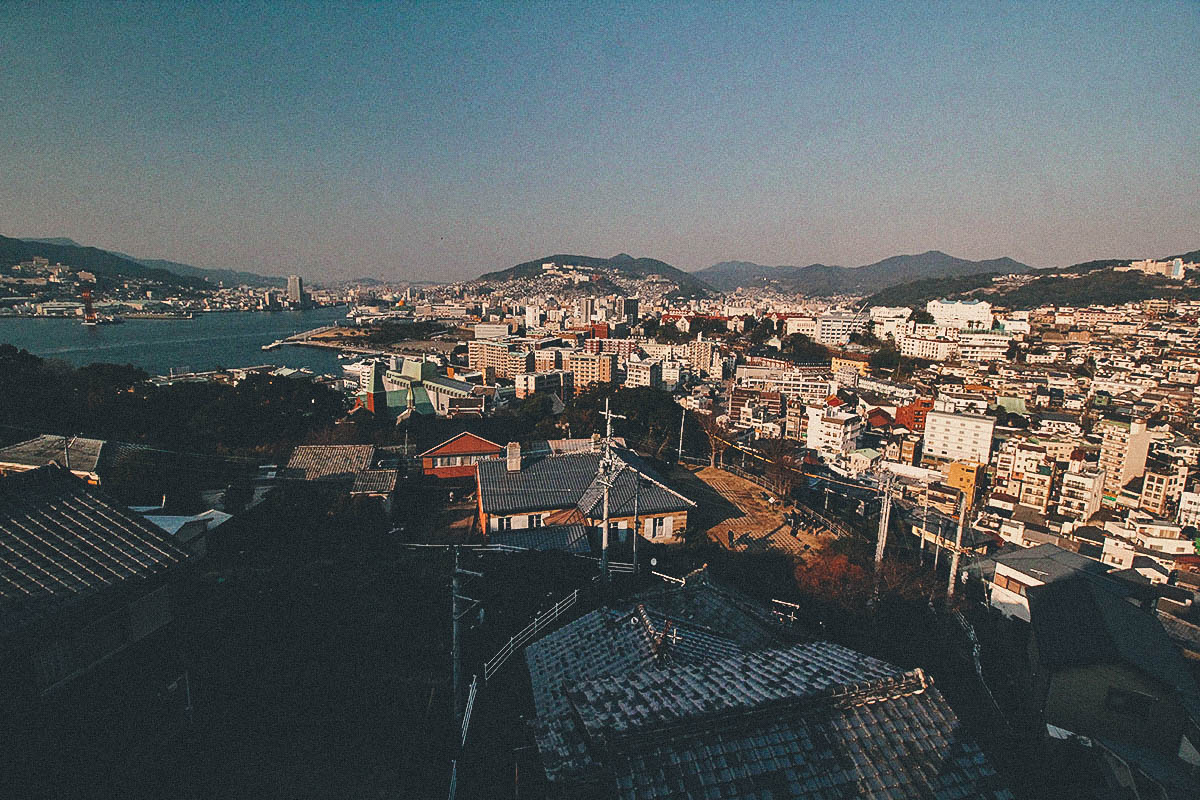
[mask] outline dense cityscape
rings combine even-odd
[[[1164,63],[1200,30],[1193,6],[1023,8],[765,6],[448,7],[124,8],[0,9],[0,30],[23,45],[0,84],[25,110],[18,130],[0,122],[0,148],[15,161],[0,185],[0,785],[15,798],[400,798],[592,800],[793,799],[1200,800],[1200,259],[1194,112],[1176,101],[1200,89],[1197,65]],[[1117,30],[1146,44],[1116,66],[1104,50]]]

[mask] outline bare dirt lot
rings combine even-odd
[[[674,471],[672,478],[686,495],[697,501],[698,507],[693,514],[694,524],[712,540],[735,552],[760,552],[770,550],[782,552],[797,558],[812,549],[817,549],[829,539],[828,534],[819,534],[802,525],[795,537],[784,519],[784,506],[769,503],[770,493],[753,483],[720,469],[705,467]]]

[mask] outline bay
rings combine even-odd
[[[346,307],[329,307],[303,311],[265,312],[202,312],[187,320],[127,320],[121,324],[84,327],[78,320],[0,317],[0,344],[7,343],[46,358],[59,359],[78,366],[94,363],[132,364],[154,374],[271,364],[295,368],[306,367],[320,374],[340,375],[341,367],[334,350],[308,347],[286,346],[263,352],[262,346],[293,334],[345,319]]]

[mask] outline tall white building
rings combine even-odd
[[[926,418],[923,445],[923,458],[939,462],[947,462],[963,460],[977,461],[985,464],[989,462],[995,422],[993,418],[981,415],[938,411],[930,411]]]
[[[290,275],[287,280],[287,297],[290,304],[298,304],[302,302],[304,298],[303,281],[301,277],[296,275]]]
[[[991,329],[993,322],[991,304],[981,300],[965,300],[957,301],[941,299],[928,301],[926,309],[938,326],[966,329]]]
[[[1079,521],[1086,521],[1099,511],[1102,503],[1104,479],[1104,471],[1091,471],[1079,466],[1071,469],[1063,474],[1058,509],[1060,514]]]
[[[857,449],[857,443],[863,428],[863,421],[861,416],[852,410],[842,406],[831,407],[809,406],[807,410],[807,420],[806,443],[808,447],[822,453],[847,455]]]
[[[1103,436],[1098,466],[1106,473],[1104,489],[1105,495],[1113,501],[1120,496],[1122,489],[1131,479],[1144,475],[1151,437],[1144,420],[1114,417],[1098,420],[1093,431]]]
[[[998,361],[1007,359],[1010,337],[1005,333],[994,333],[986,331],[962,332],[959,338],[958,345],[958,353],[960,361],[973,362]]]
[[[827,312],[817,317],[816,333],[815,340],[822,344],[834,346],[843,346],[848,343],[851,335],[864,333],[869,319],[868,315],[849,312]]]

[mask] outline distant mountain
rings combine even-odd
[[[204,284],[199,278],[181,275],[97,248],[65,243],[72,240],[29,241],[0,235],[0,266],[7,267],[37,257],[43,257],[54,263],[61,263],[79,269],[94,272],[98,277],[112,279],[124,277],[158,281],[169,285],[196,288]]]
[[[262,287],[286,287],[286,277],[263,276],[256,273],[226,269],[201,268],[179,262],[161,259],[144,259],[116,251],[106,251],[123,259],[141,264],[154,269],[164,270],[182,276],[202,279],[210,283],[218,283],[226,285],[243,285]],[[36,238],[29,237],[21,240],[28,242],[74,247],[84,247],[70,238],[62,237]]]
[[[712,294],[714,288],[695,274],[685,272],[659,260],[648,258],[637,258],[623,253],[610,258],[603,258],[564,254],[552,255],[519,264],[504,270],[484,274],[478,280],[482,282],[497,282],[523,277],[532,277],[541,273],[542,264],[550,262],[582,266],[632,277],[645,277],[651,275],[659,275],[675,283],[682,294],[704,296]]]
[[[723,262],[692,274],[723,291],[731,291],[737,288],[765,287],[785,292],[820,296],[862,293],[914,281],[992,273],[1029,272],[1031,267],[1009,258],[974,261],[954,257],[937,250],[920,254],[894,256],[872,264],[853,268],[816,264],[802,267],[790,266],[769,267],[748,262]]]

